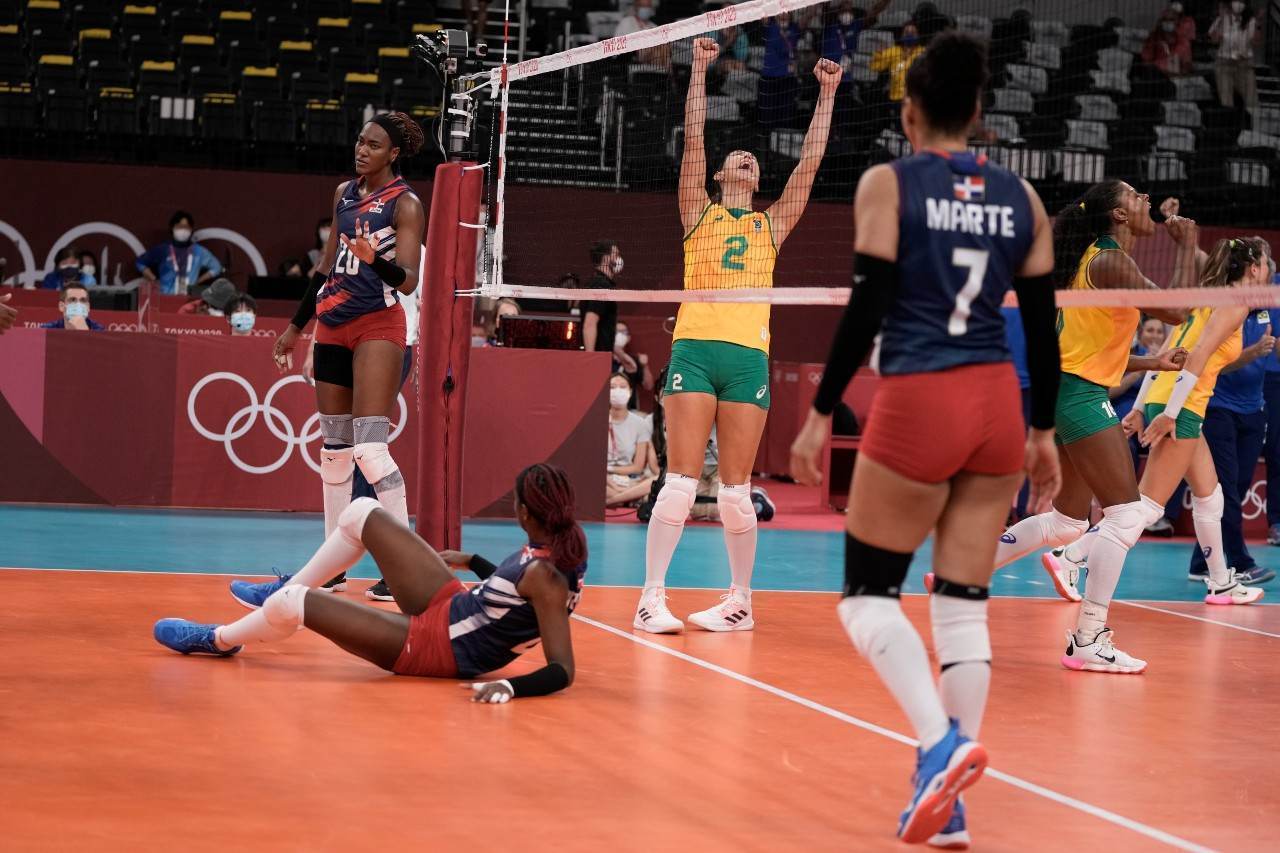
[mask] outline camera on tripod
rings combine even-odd
[[[443,75],[457,75],[460,70],[464,71],[467,60],[472,58],[479,59],[487,55],[487,46],[482,42],[471,47],[467,31],[455,29],[443,29],[433,32],[420,34],[415,39],[412,50],[419,59],[433,66]]]

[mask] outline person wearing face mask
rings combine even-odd
[[[855,9],[851,0],[842,0],[825,11],[824,18],[822,50],[823,57],[840,65],[846,74],[844,78],[848,81],[860,34],[864,29],[874,26],[879,16],[889,4],[890,0],[876,0],[869,10]]]
[[[225,316],[228,312],[228,308],[231,304],[240,294],[234,284],[227,278],[218,278],[200,291],[199,296],[185,303],[178,309],[178,313],[208,316]]]
[[[1253,50],[1261,41],[1261,31],[1249,3],[1237,0],[1219,5],[1219,14],[1209,28],[1209,40],[1218,47],[1215,63],[1215,74],[1219,99],[1222,107],[1233,108],[1235,92],[1239,92],[1245,108],[1254,110],[1258,103],[1255,72],[1253,66]]]
[[[1165,9],[1144,44],[1141,54],[1142,61],[1153,66],[1169,77],[1182,76],[1193,72],[1192,47],[1191,43],[1194,36],[1194,21],[1188,18],[1191,23],[1190,35],[1187,34],[1187,29],[1180,25],[1181,11],[1176,2]]]
[[[324,254],[324,248],[328,241],[332,223],[332,219],[327,216],[317,221],[315,230],[316,238],[315,246],[308,250],[306,257],[308,265],[307,277],[315,275],[319,270],[319,266]]]
[[[97,275],[97,261],[93,253],[85,250],[80,250],[78,257],[80,266],[81,282],[91,287],[98,284]]]
[[[656,475],[649,468],[650,446],[652,439],[652,426],[650,421],[628,408],[633,391],[630,379],[620,372],[611,376],[609,384],[609,424],[607,460],[606,506],[613,506],[638,500],[648,494]]]
[[[77,280],[85,286],[91,286],[94,282],[93,277],[85,275],[81,267],[80,252],[74,247],[68,246],[60,250],[55,257],[55,268],[46,275],[41,284],[41,289],[57,290],[63,288],[68,279]]]
[[[908,22],[902,28],[896,43],[875,53],[870,61],[870,70],[876,73],[889,73],[889,80],[887,92],[889,100],[895,104],[899,103],[903,100],[906,90],[906,74],[912,63],[925,49],[920,43],[919,30],[914,22]]]
[[[58,305],[63,318],[52,322],[41,324],[40,328],[50,329],[101,330],[106,328],[89,318],[90,302],[88,290],[82,283],[70,283],[63,286]]]
[[[653,20],[656,5],[655,0],[634,0],[630,13],[621,18],[615,30],[614,37],[625,36],[655,27]],[[636,58],[639,63],[657,66],[663,68],[669,68],[671,59],[671,47],[669,43],[651,48],[646,48],[637,52]]]
[[[613,353],[614,370],[626,376],[632,388],[631,396],[628,402],[628,407],[634,409],[638,404],[638,391],[640,387],[652,392],[654,385],[654,377],[650,369],[648,356],[643,353],[632,355],[627,349],[631,339],[629,328],[624,321],[617,321]]]
[[[186,294],[195,286],[205,284],[222,274],[222,266],[210,251],[193,241],[194,218],[190,213],[177,210],[170,219],[171,239],[159,244],[137,258],[136,266],[139,272],[150,282],[159,282],[163,294]]]
[[[614,351],[617,321],[617,303],[613,301],[585,301],[582,306],[584,351],[610,352]],[[588,284],[588,289],[612,289],[615,285],[615,279],[623,270],[624,262],[617,243],[611,240],[600,240],[591,245],[590,256],[596,273]]]
[[[235,297],[227,304],[225,311],[231,330],[231,336],[251,336],[256,322],[257,308],[255,298],[246,294],[240,294]]]

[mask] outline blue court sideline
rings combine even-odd
[[[0,567],[264,575],[273,570],[294,571],[309,558],[322,539],[322,518],[314,514],[115,509],[0,505]],[[795,591],[839,591],[842,577],[842,537],[839,533],[780,530],[761,525],[755,588]],[[1127,599],[1200,601],[1204,586],[1185,579],[1191,544],[1143,540],[1130,555],[1117,595]],[[644,527],[638,524],[587,524],[591,556],[590,584],[640,586],[644,575]],[[670,587],[724,587],[729,578],[719,525],[692,525],[687,530],[668,577]],[[464,524],[464,548],[498,560],[521,544],[520,530],[512,523],[475,521]],[[992,594],[1023,597],[1054,596],[1034,555],[1004,569],[993,581]],[[906,588],[910,592],[923,592],[920,577],[930,563],[927,543],[915,560]],[[374,564],[366,557],[352,573],[357,577],[376,577]],[[1255,545],[1255,555],[1264,566],[1276,562],[1268,545]],[[1280,596],[1269,596],[1263,603],[1274,603]]]

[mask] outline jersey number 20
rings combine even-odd
[[[334,272],[338,274],[357,275],[359,268],[359,258],[350,251],[345,244],[340,242],[338,246],[338,250],[335,262]]]
[[[967,321],[971,312],[971,304],[981,291],[985,277],[989,255],[988,251],[962,248],[954,248],[952,255],[952,264],[967,270],[966,282],[956,295],[954,309],[949,317],[948,332],[950,336],[961,336],[967,332]]]

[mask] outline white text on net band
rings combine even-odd
[[[849,302],[850,288],[796,287],[741,289],[658,290],[578,289],[513,285],[501,285],[491,296],[533,299],[555,299],[567,301],[605,301],[643,303],[762,303],[778,305],[845,305]],[[1250,308],[1271,308],[1280,306],[1280,288],[1269,286],[1255,287],[1191,288],[1158,290],[1120,289],[1057,291],[1055,297],[1059,308],[1111,307],[1157,308],[1246,306]],[[1011,291],[1006,294],[1004,305],[1017,306],[1015,294]]]
[[[817,5],[825,0],[748,0],[742,3],[707,12],[675,22],[600,41],[541,57],[531,59],[506,67],[506,80],[510,82],[595,61],[702,35],[732,25],[747,23],[796,9]],[[499,67],[492,70],[491,75],[495,90],[501,81],[503,69]]]

